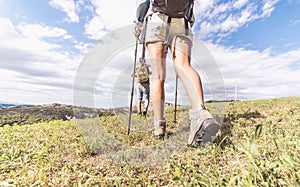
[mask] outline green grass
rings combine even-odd
[[[223,124],[219,135],[215,143],[204,148],[188,148],[184,146],[175,154],[157,166],[137,166],[120,164],[112,161],[94,150],[92,144],[87,144],[82,134],[75,121],[55,121],[30,125],[14,126],[6,125],[0,128],[0,186],[130,186],[270,186],[300,186],[300,180],[300,97],[228,103]],[[100,117],[99,121],[114,138],[126,145],[138,147],[151,146],[161,143],[153,138],[151,131],[140,132],[132,131],[128,138],[127,129],[115,115],[114,116]],[[180,123],[189,124],[185,116],[187,111],[182,108],[178,115]],[[169,123],[168,131],[175,131],[181,125]],[[166,112],[168,122],[173,120],[172,108]],[[133,122],[146,119],[138,119],[133,115]],[[208,108],[212,107],[209,103]]]

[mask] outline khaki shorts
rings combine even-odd
[[[157,12],[148,17],[148,21],[145,39],[146,43],[149,42],[165,42],[166,28],[168,16]],[[188,35],[185,34],[185,23],[184,18],[172,18],[170,26],[170,30],[169,35],[168,44],[172,46],[174,45],[174,37],[176,36],[180,36],[185,38],[187,38],[191,45],[193,40],[193,35],[191,27],[189,23],[188,24]]]
[[[139,100],[149,100],[150,96],[149,95],[150,90],[149,85],[149,81],[142,83],[139,82],[137,88],[137,95]]]

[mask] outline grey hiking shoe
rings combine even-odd
[[[154,134],[155,138],[159,139],[163,139],[165,135],[166,127],[166,122],[165,120],[155,121],[154,123]]]
[[[199,144],[204,144],[209,142],[213,142],[218,131],[220,127],[219,125],[209,112],[205,109],[200,109],[202,110],[190,110],[189,113],[190,118],[191,122],[190,131],[188,142],[188,146],[192,146],[193,142],[195,141]]]

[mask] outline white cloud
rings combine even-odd
[[[220,40],[224,37],[229,35],[233,32],[237,31],[241,27],[254,20],[269,17],[274,10],[276,4],[278,0],[255,1],[243,0],[239,0],[237,1],[233,0],[225,2],[211,1],[205,0],[207,1],[196,1],[195,8],[196,25],[195,30],[200,38],[204,39],[208,39],[217,38],[216,41]]]
[[[32,24],[20,23],[16,28],[21,32],[23,36],[33,38],[38,38],[38,39],[46,37],[59,37],[70,38],[73,36],[67,35],[67,31],[63,29],[55,27],[51,27],[43,25],[37,24]]]
[[[51,6],[62,11],[66,13],[68,18],[67,19],[66,21],[71,22],[79,22],[79,17],[76,12],[76,6],[73,0],[51,0],[49,3]]]
[[[11,49],[25,51],[35,55],[36,57],[43,56],[44,58],[51,59],[53,55],[53,50],[61,49],[61,51],[54,56],[60,56],[64,51],[62,46],[56,43],[46,42],[41,39],[47,38],[51,38],[55,41],[69,39],[73,37],[68,34],[66,30],[56,27],[52,27],[43,25],[35,24],[29,24],[21,23],[17,26],[13,26],[9,20],[1,19],[0,18],[1,26],[4,29],[1,32],[1,36],[7,36],[2,38],[1,42],[3,47],[4,46]]]
[[[233,7],[237,9],[239,9],[243,7],[245,5],[247,5],[245,4],[249,1],[247,0],[238,0],[234,2]]]
[[[90,48],[91,48],[93,44],[89,43],[79,42],[75,42],[74,48],[78,49],[81,53],[82,54],[86,54]]]
[[[106,29],[104,24],[100,16],[94,16],[89,22],[85,24],[85,32],[89,38],[97,40],[103,36],[108,33],[108,30]]]
[[[0,38],[3,39],[9,40],[10,39],[16,36],[17,34],[17,32],[16,32],[12,23],[9,19],[3,18],[0,17]]]
[[[212,8],[214,4],[214,1],[208,0],[202,0],[201,2],[199,1],[195,1],[195,5],[194,6],[196,11],[199,12],[203,13]]]
[[[98,39],[108,32],[127,25],[132,24],[134,19],[135,19],[135,15],[136,9],[135,0],[127,0],[126,3],[122,2],[118,0],[109,0],[111,1],[103,0],[92,0],[91,2],[95,9],[94,16],[86,23],[85,27],[85,31],[89,38],[94,39]]]
[[[300,89],[300,81],[295,77],[299,77],[300,73],[300,50],[297,50],[275,55],[273,54],[271,49],[267,49],[263,51],[248,50],[241,48],[228,48],[207,42],[207,46],[215,58],[223,75],[228,99],[233,99],[235,82],[237,81],[239,89],[239,99],[263,99],[273,97],[296,96],[300,94],[296,91]]]
[[[274,6],[278,1],[279,0],[269,0],[267,1],[266,1],[263,7],[263,10],[262,17],[269,17],[274,10],[275,9]]]
[[[294,26],[298,24],[300,24],[300,19],[296,19],[298,20],[290,20],[289,22],[289,26]]]
[[[52,79],[48,77],[32,77],[34,76],[27,77],[20,73],[15,71],[2,69],[0,67],[1,79],[0,92],[0,96],[4,101],[22,103],[35,104],[48,103],[61,102],[68,103],[72,104],[72,90],[70,89],[72,86],[72,79],[68,80],[56,79]]]
[[[81,58],[81,54],[75,55],[77,56],[72,55],[59,44],[51,43],[41,40],[41,38],[50,37],[53,39],[61,39],[70,37],[65,30],[58,28],[35,24],[24,24],[24,23],[14,26],[9,19],[0,18],[0,72],[2,76],[2,80],[5,84],[0,83],[0,92],[4,93],[8,92],[13,94],[0,95],[3,100],[19,102],[34,103],[41,102],[39,103],[57,102],[59,99],[59,95],[71,95],[74,75]],[[61,101],[64,102],[71,102],[67,101]]]

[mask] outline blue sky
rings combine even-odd
[[[253,22],[248,24],[237,32],[233,33],[228,39],[223,41],[223,45],[233,45],[238,47],[242,47],[246,44],[252,44],[246,48],[250,49],[254,49],[262,50],[266,48],[272,48],[275,53],[280,53],[299,48],[300,42],[300,38],[299,34],[300,29],[299,12],[299,3],[289,3],[286,1],[280,1],[276,4],[275,9],[270,17]]]
[[[119,0],[30,0],[26,1],[20,0],[0,0],[0,101],[35,104],[57,103],[73,104],[73,86],[76,73],[88,52],[100,38],[115,30],[131,25],[135,15],[136,0],[128,0],[124,3]],[[300,96],[300,15],[299,11],[300,5],[300,0],[233,0],[229,1],[219,0],[196,0],[195,9],[196,23],[193,28],[196,37],[204,43],[216,61],[223,76],[224,85],[227,99],[233,99],[235,84],[238,89],[238,99],[262,99],[293,96]],[[100,100],[101,96],[111,97],[111,89],[105,90],[103,86],[96,97]],[[127,50],[120,58],[132,61],[133,48]],[[107,78],[102,76],[96,85],[107,84]],[[98,101],[97,106],[110,106],[109,102]],[[119,74],[125,70],[121,69]],[[124,86],[124,91],[128,92]],[[118,75],[118,71],[114,72]]]

